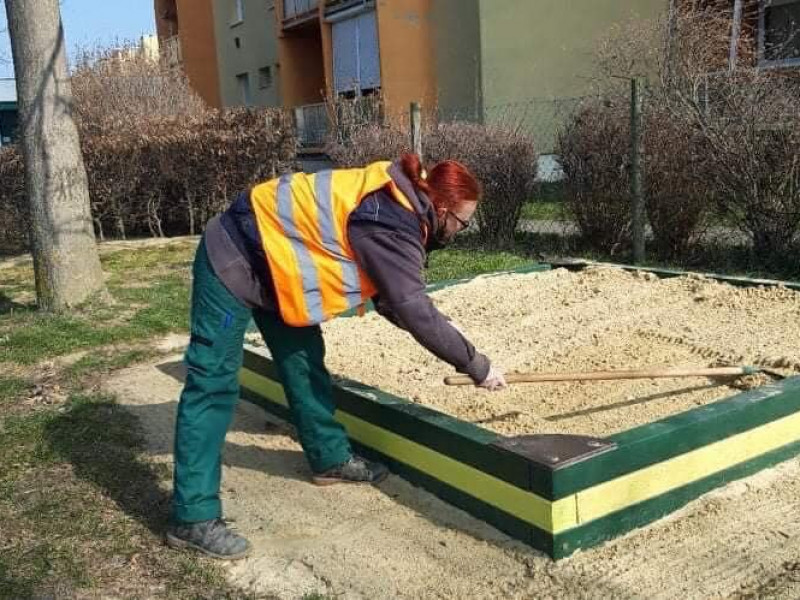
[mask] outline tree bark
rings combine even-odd
[[[71,87],[66,66],[65,45],[58,0],[5,0],[16,78],[20,115],[19,132],[25,167],[26,190],[31,218],[31,240],[38,304],[41,310],[64,310],[79,304],[104,287],[103,278],[92,222],[86,173],[80,148],[77,128],[73,115]]]

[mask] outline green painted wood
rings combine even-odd
[[[371,387],[348,380],[338,380],[334,388],[335,398],[340,410],[469,465],[523,489],[532,491],[544,497],[550,494],[550,472],[530,463],[527,459],[495,448],[490,445],[501,437],[497,434],[469,423]],[[281,381],[272,361],[245,349],[244,366],[276,381]]]
[[[612,539],[633,529],[643,526],[671,513],[707,492],[735,480],[746,477],[800,454],[800,442],[795,442],[708,477],[633,506],[627,508],[555,536],[553,543],[553,558],[560,559],[570,555],[579,549],[585,549]]]
[[[752,390],[724,400],[620,433],[609,438],[618,444],[617,450],[555,472],[552,487],[553,499],[559,499],[606,481],[663,461],[790,415],[800,410],[800,376]]]

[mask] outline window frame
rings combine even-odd
[[[258,69],[258,84],[260,90],[265,90],[272,89],[274,82],[274,77],[272,69],[272,65],[267,65]],[[266,72],[267,77],[263,77]],[[263,82],[267,81],[266,84]]]
[[[250,79],[250,72],[242,72],[235,76],[239,90],[241,105],[245,107],[249,107],[253,106],[253,92]]]

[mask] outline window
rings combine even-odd
[[[247,72],[236,76],[238,87],[239,87],[241,103],[245,106],[252,106],[252,99],[249,74]]]
[[[231,10],[231,16],[230,25],[233,26],[242,23],[244,19],[244,0],[230,0],[232,3]]]
[[[241,40],[238,36],[234,38],[234,44],[237,49],[241,48]]]
[[[259,69],[259,89],[267,89],[271,87],[273,82],[272,71],[270,66],[266,66]]]
[[[760,61],[763,66],[782,66],[795,65],[800,66],[800,0],[763,0],[760,7],[759,47]]]

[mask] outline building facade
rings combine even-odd
[[[222,106],[221,99],[213,4],[211,0],[154,0],[154,7],[157,33],[162,54],[169,63],[182,66],[191,84],[205,102],[214,108]]]
[[[549,151],[564,102],[595,92],[593,57],[600,39],[616,24],[633,19],[656,19],[690,1],[694,7],[709,3],[733,14],[740,7],[743,36],[758,43],[759,66],[768,67],[800,65],[800,36],[790,34],[800,18],[800,0],[190,0],[168,0],[155,0],[162,51],[182,61],[193,84],[211,106],[253,105],[286,107],[295,113],[304,143],[320,142],[327,124],[326,99],[335,96],[367,96],[379,92],[388,114],[402,114],[413,100],[437,109],[440,115],[486,122],[505,107],[526,104],[543,152]]]
[[[218,60],[221,101],[223,106],[247,105],[266,106],[282,106],[278,50],[277,23],[274,0],[213,0],[214,21]]]

